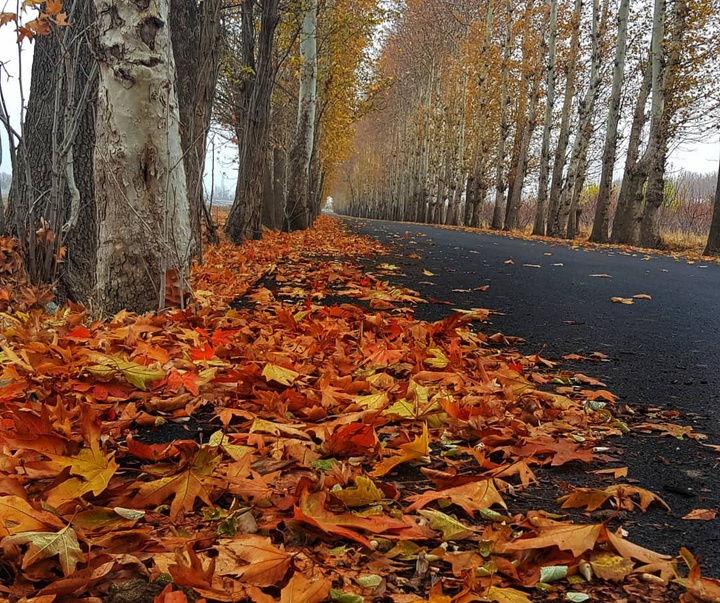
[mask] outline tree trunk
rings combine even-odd
[[[585,173],[587,169],[587,157],[593,132],[594,110],[600,90],[601,78],[600,71],[602,63],[601,37],[606,28],[607,0],[601,14],[600,0],[593,0],[591,67],[588,87],[584,96],[579,104],[577,133],[573,144],[566,183],[561,192],[557,213],[556,226],[560,235],[574,238],[577,233],[577,215],[581,194],[585,181]]]
[[[646,123],[646,115],[645,111],[652,84],[652,59],[650,56],[644,70],[643,82],[638,92],[628,144],[623,178],[618,197],[618,203],[612,230],[611,241],[615,243],[630,242],[637,239],[636,234],[639,228],[639,218],[637,214],[636,201],[642,194],[642,190],[647,176],[647,168],[644,162],[639,160],[639,153],[642,131]]]
[[[548,185],[550,157],[550,137],[551,133],[555,98],[557,27],[558,0],[550,0],[549,47],[548,53],[547,86],[546,106],[539,174],[539,184],[536,215],[533,234],[542,236],[546,233]]]
[[[582,4],[582,0],[576,0],[573,15],[573,27],[570,46],[570,56],[566,71],[565,90],[561,118],[560,128],[555,153],[549,196],[549,204],[547,226],[547,234],[552,237],[558,237],[561,233],[561,195],[563,187],[567,148],[570,140],[570,124],[573,101],[575,94],[575,84],[578,60],[580,53],[580,32]]]
[[[7,225],[9,231],[20,238],[24,248],[30,276],[37,282],[51,282],[60,277],[58,294],[76,301],[85,301],[92,294],[95,279],[96,237],[96,215],[93,170],[93,151],[95,144],[95,104],[97,97],[97,64],[90,48],[89,35],[95,19],[95,8],[92,0],[76,0],[65,5],[73,27],[55,29],[50,35],[36,37],[30,91],[23,130],[25,139],[20,142],[13,171],[13,181],[8,200]],[[34,234],[41,225],[41,219],[46,220],[55,235],[52,245],[41,246]],[[55,266],[54,257],[61,246],[68,250],[63,266]]]
[[[297,230],[307,228],[311,222],[311,214],[309,194],[310,169],[314,145],[317,103],[317,15],[318,5],[317,0],[310,0],[304,16],[300,38],[300,51],[302,63],[300,71],[300,88],[296,136],[289,158],[290,166],[287,206],[286,210],[289,230]]]
[[[618,129],[620,113],[622,87],[625,70],[625,64],[627,49],[627,38],[630,0],[621,0],[618,15],[618,33],[616,46],[612,88],[609,103],[609,110],[605,142],[602,159],[602,168],[595,216],[590,241],[601,243],[606,243],[609,239],[609,212],[618,142]]]
[[[657,101],[653,90],[653,116],[650,135],[653,153],[649,166],[648,185],[640,231],[640,244],[645,247],[657,248],[662,244],[657,216],[665,198],[665,175],[672,114],[674,104],[672,96],[677,87],[675,81],[680,64],[685,34],[687,30],[689,9],[687,0],[677,0],[674,7],[669,45],[664,44],[664,39],[653,51],[661,54],[661,59],[657,74],[653,74],[654,84],[657,77],[658,93]],[[661,19],[665,18],[663,4]]]
[[[513,2],[508,0],[506,11],[506,33],[503,52],[500,110],[500,129],[496,153],[495,188],[495,203],[491,227],[496,230],[502,229],[504,224],[506,183],[504,177],[506,154],[506,143],[510,128],[509,119],[509,63],[512,51],[513,41]]]
[[[172,34],[173,52],[176,68],[176,82],[181,124],[181,138],[193,236],[196,247],[195,253],[202,261],[202,231],[204,196],[203,179],[208,135],[222,51],[221,39],[222,35],[221,14],[222,0],[204,0],[199,4],[194,0],[171,0],[170,25]]]
[[[720,167],[715,195],[713,214],[710,231],[706,248],[704,252],[705,255],[714,256],[720,256]]]
[[[510,231],[520,229],[520,209],[522,202],[522,193],[527,174],[531,139],[537,125],[537,107],[539,99],[541,77],[535,74],[529,93],[530,98],[519,144],[517,157],[513,168],[515,172],[512,185],[509,189],[507,210],[504,229]]]
[[[273,54],[274,33],[280,20],[279,7],[279,0],[263,0],[261,8],[261,22],[258,41],[257,65],[239,142],[239,173],[234,202],[227,220],[225,231],[233,242],[240,243],[247,239],[256,239],[261,237],[262,197],[262,186],[267,163],[267,153],[269,145],[269,135],[271,100],[274,79]],[[253,0],[243,0],[243,6],[252,5]],[[248,27],[255,28],[254,20]]]
[[[159,0],[149,6],[111,0],[95,0],[98,17],[97,55],[100,67],[99,103],[96,128],[95,173],[99,226],[97,268],[97,303],[100,311],[110,315],[124,309],[140,312],[152,311],[165,307],[166,289],[179,290],[182,304],[193,244],[179,127],[179,110],[175,86],[176,76],[168,23],[169,1]]]

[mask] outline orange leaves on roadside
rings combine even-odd
[[[559,466],[605,459],[606,437],[621,434],[613,413],[625,412],[592,372],[563,371],[554,360],[513,349],[521,340],[487,332],[472,321],[488,321],[490,310],[457,310],[433,324],[413,317],[413,305],[422,302],[415,292],[399,284],[400,270],[387,269],[382,277],[364,272],[357,259],[383,251],[377,242],[347,234],[337,222],[322,217],[312,230],[289,234],[267,233],[263,241],[208,249],[204,264],[193,272],[194,296],[185,309],[138,316],[123,311],[109,322],[92,321],[83,308],[70,305],[51,315],[43,310],[43,295],[11,270],[16,258],[8,241],[0,238],[0,305],[5,322],[0,360],[0,543],[8,588],[31,597],[43,592],[81,599],[104,596],[113,581],[169,574],[184,590],[168,589],[160,596],[162,603],[183,603],[193,592],[209,601],[312,603],[356,597],[467,603],[474,600],[521,601],[544,565],[595,563],[609,580],[623,575],[629,567],[668,579],[671,562],[597,525],[558,523],[547,519],[559,504],[539,514],[526,504]],[[617,485],[587,493],[577,490],[564,500],[587,510],[610,504],[627,511],[645,507],[653,495],[631,485]],[[642,430],[697,437],[690,429],[648,418]],[[429,572],[439,579],[433,590],[426,588]],[[608,478],[623,478],[622,470],[612,470]]]
[[[408,510],[416,510],[424,507],[431,502],[438,500],[443,500],[461,507],[468,515],[473,516],[476,512],[496,506],[507,508],[503,499],[495,484],[495,480],[490,479],[472,482],[456,487],[440,491],[431,490],[421,494],[408,497],[412,504]]]
[[[400,445],[401,453],[396,455],[385,457],[373,470],[372,475],[379,477],[388,473],[401,464],[421,460],[429,454],[429,437],[427,424],[423,422],[422,433],[411,442]]]
[[[546,527],[540,528],[536,536],[528,538],[520,538],[504,545],[500,551],[507,552],[513,552],[535,550],[556,547],[562,551],[570,551],[576,558],[593,549],[603,529],[602,525],[589,525],[561,523],[551,523]]]
[[[220,485],[220,481],[212,476],[221,459],[212,448],[206,446],[200,449],[184,462],[181,469],[170,468],[171,475],[145,483],[140,485],[136,494],[131,501],[131,504],[144,508],[160,505],[171,498],[170,519],[180,519],[192,510],[197,499],[201,500],[208,505],[212,505],[211,494],[213,488]],[[186,448],[185,455],[189,452],[191,448]]]
[[[615,508],[632,511],[636,506],[645,513],[651,504],[656,504],[668,510],[668,506],[657,494],[636,486],[623,484],[617,484],[602,490],[598,490],[587,488],[577,488],[570,494],[557,499],[563,508],[584,508],[589,512],[595,511],[609,501],[613,501]],[[633,497],[638,497],[638,502],[633,501]]]

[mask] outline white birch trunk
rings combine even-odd
[[[617,153],[618,131],[621,103],[621,97],[625,68],[630,0],[621,0],[618,17],[618,34],[617,38],[611,95],[609,102],[609,110],[604,150],[602,160],[602,172],[599,187],[597,207],[590,241],[604,243],[609,240],[609,210],[611,193]]]
[[[160,309],[164,306],[166,276],[185,284],[192,242],[189,211],[179,129],[179,111],[175,88],[175,69],[168,25],[169,0],[146,0],[135,3],[127,0],[95,0],[98,18],[98,56],[100,74],[95,171],[99,231],[97,265],[97,304],[103,313],[115,313],[123,309],[140,312]]]
[[[296,140],[293,147],[291,163],[293,170],[290,176],[288,207],[288,219],[291,230],[305,229],[310,225],[311,215],[309,204],[311,196],[309,192],[310,170],[313,152],[317,106],[317,18],[318,4],[317,0],[309,0],[303,21],[300,37],[300,52],[302,63],[300,71],[300,86],[296,135]]]
[[[547,202],[550,158],[550,139],[555,98],[556,68],[557,24],[558,0],[550,0],[549,48],[548,53],[547,86],[546,107],[539,175],[539,185],[536,216],[533,234],[538,235],[544,235],[546,227]]]
[[[575,0],[573,16],[573,28],[570,46],[570,55],[566,71],[565,89],[560,126],[556,148],[549,195],[549,205],[547,225],[547,236],[558,237],[561,232],[561,220],[560,215],[561,207],[561,193],[563,189],[564,175],[567,158],[567,149],[570,137],[571,114],[575,92],[577,65],[580,53],[580,32],[583,0]]]
[[[501,97],[500,106],[500,129],[496,153],[495,188],[495,202],[491,227],[498,230],[503,228],[505,211],[504,205],[507,186],[504,177],[506,154],[506,144],[509,132],[509,62],[511,56],[513,43],[513,2],[509,0],[506,6],[506,35],[504,43],[502,69]]]

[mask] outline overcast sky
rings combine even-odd
[[[20,105],[20,96],[18,82],[18,51],[12,24],[0,28],[0,62],[2,69],[0,76],[7,107],[16,128],[19,128]],[[703,173],[717,171],[720,155],[720,143],[716,134],[707,142],[682,145],[671,154],[670,161],[673,168]],[[236,170],[232,164],[235,154],[218,140],[218,145],[216,149],[215,180],[218,186],[222,182],[232,188]],[[32,57],[32,45],[25,40],[22,55],[23,77],[26,98],[30,82],[30,72]],[[0,136],[3,150],[0,171],[10,172],[8,152],[7,133],[2,129]],[[208,156],[208,171],[212,162]],[[209,183],[209,173],[205,183]]]

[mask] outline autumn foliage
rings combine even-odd
[[[188,308],[141,316],[122,312],[106,322],[94,320],[84,308],[70,305],[51,312],[44,298],[28,301],[22,289],[9,288],[2,316],[0,417],[0,601],[111,601],[124,584],[151,583],[142,600],[179,603],[193,600],[316,603],[330,598],[347,603],[380,598],[406,603],[423,600],[527,602],[537,586],[563,594],[601,593],[619,582],[630,592],[664,593],[684,564],[632,543],[614,518],[614,509],[640,513],[662,499],[624,480],[623,468],[599,470],[608,487],[574,489],[550,509],[532,509],[526,496],[552,467],[610,460],[603,448],[608,438],[628,431],[614,396],[592,377],[562,371],[554,362],[513,350],[514,340],[482,330],[488,310],[465,308],[434,324],[413,319],[413,306],[423,302],[417,293],[388,283],[389,264],[366,272],[362,267],[384,250],[375,242],[347,234],[336,221],[322,217],[311,231],[266,235],[263,240],[208,250],[205,265],[194,272],[195,299]],[[692,557],[684,555],[693,570],[685,580],[687,601],[713,601],[719,585],[701,577]],[[565,509],[610,510],[605,516],[574,514],[571,522]],[[3,240],[1,250],[12,263],[12,244]],[[670,429],[662,422],[645,428]]]

